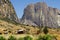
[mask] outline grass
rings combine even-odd
[[[33,37],[33,40],[37,40],[35,39],[37,38],[39,34],[38,34],[36,34],[39,29],[38,27],[27,26],[22,24],[23,25],[19,24],[21,25],[16,25],[10,22],[5,21],[0,19],[0,31],[4,32],[2,30],[6,29],[12,31],[13,32],[18,29],[21,29],[28,30],[28,32],[27,30],[28,34],[15,34],[17,35],[10,33],[12,34],[5,34],[7,35],[3,34],[1,35],[6,38],[7,38],[11,35],[15,36],[17,39],[21,37],[25,37],[25,36],[29,35]],[[58,40],[60,40],[60,29],[56,28],[58,29],[52,28],[48,28],[48,34],[54,35],[57,39]],[[44,35],[44,33],[43,32],[39,33],[42,35]],[[42,27],[42,29],[43,29],[43,28]]]
[[[17,39],[20,40],[24,40],[24,38],[20,37],[22,38]]]
[[[7,18],[0,18],[0,20],[6,21],[7,22],[17,25],[19,25],[19,23],[15,22],[17,21],[11,20],[6,17]]]
[[[18,40],[13,36],[9,36],[8,40]]]
[[[48,35],[41,34],[37,36],[29,35],[28,34],[12,35],[12,34],[11,35],[9,34],[8,35],[1,35],[2,37],[5,37],[5,39],[7,39],[8,40],[9,39],[9,40],[40,40],[40,39],[46,39],[47,38],[48,40],[51,39],[52,37],[55,37],[55,36],[50,35],[49,33]],[[11,35],[12,35],[12,36]]]

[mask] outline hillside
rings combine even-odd
[[[17,24],[17,25],[10,22],[4,21],[5,20],[0,20],[0,36],[2,33],[2,37],[3,35],[6,39],[7,38],[11,35],[15,36],[17,38],[22,37],[29,35],[33,37],[35,40],[37,35],[37,37],[40,35],[44,35],[43,31],[41,31],[43,28],[41,30],[37,27],[25,25],[21,24]],[[48,28],[49,33],[48,31],[48,33],[51,35],[55,36],[57,39],[58,40],[60,40],[60,29]],[[15,33],[19,30],[25,30],[25,32],[21,34],[19,34]],[[39,32],[40,31],[42,32]],[[17,36],[18,36],[19,37],[17,37]]]
[[[34,40],[36,40],[36,39],[39,35],[42,35],[43,36],[43,35],[46,35],[44,34],[43,30],[46,25],[48,27],[48,34],[52,35],[57,38],[57,40],[60,40],[60,28],[56,28],[59,27],[60,24],[59,24],[60,23],[60,20],[56,20],[57,18],[60,18],[60,10],[57,9],[55,8],[49,7],[47,6],[47,4],[38,2],[38,3],[35,4],[31,4],[26,7],[24,10],[24,13],[23,16],[21,20],[19,20],[17,16],[14,8],[13,5],[11,4],[10,0],[0,0],[0,36],[2,36],[8,39],[8,38],[11,35],[15,36],[16,38],[23,37],[29,35],[29,36],[32,36]],[[59,21],[57,22],[57,21]],[[21,22],[19,23],[19,22]],[[59,23],[58,22],[59,22]],[[40,28],[41,27],[41,28]]]
[[[0,18],[4,19],[5,18],[13,21],[18,22],[18,17],[17,16],[14,8],[10,1],[11,0],[0,0]]]

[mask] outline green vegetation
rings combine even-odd
[[[52,40],[52,36],[50,35],[46,35],[42,38],[45,40]]]
[[[20,38],[17,40],[24,40],[24,38]]]
[[[33,38],[29,36],[27,36],[23,38],[25,39],[23,40],[33,40]]]
[[[43,40],[43,36],[40,35],[37,40]]]
[[[2,36],[0,36],[0,40],[7,40]]]
[[[46,28],[45,26],[43,30],[44,34],[47,34],[48,32],[47,26]]]
[[[51,40],[55,39],[56,40],[56,38],[52,36],[47,34],[47,35],[42,36],[40,35],[37,40]]]
[[[7,39],[10,40],[17,40],[14,36],[11,36]]]
[[[41,36],[43,35],[41,35],[38,37],[34,39],[32,38],[34,37],[28,36],[17,38],[16,38],[13,36],[11,36],[8,38],[7,39],[2,36],[0,36],[0,40],[57,40],[55,36],[51,36],[50,34],[46,34],[46,35]]]
[[[56,37],[52,36],[49,34],[48,33],[48,28],[47,27],[48,26],[44,27],[43,31],[45,35],[42,36],[42,35],[39,36],[37,40],[57,40]]]

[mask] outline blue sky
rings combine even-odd
[[[24,9],[27,5],[32,3],[43,2],[43,1],[46,2],[46,3],[48,6],[60,9],[60,0],[10,0],[14,7],[17,15],[20,19],[21,18],[24,12]]]

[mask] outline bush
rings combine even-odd
[[[0,36],[0,40],[7,40],[2,36]]]
[[[43,37],[40,35],[37,40],[43,40]]]
[[[15,40],[17,39],[13,36],[11,36],[7,39],[10,40]]]
[[[47,34],[48,32],[48,30],[46,26],[43,30],[44,34]]]
[[[27,36],[23,38],[25,39],[23,40],[33,40],[33,38],[29,36]]]
[[[50,35],[46,35],[42,38],[45,40],[52,40],[52,36]]]
[[[24,40],[24,38],[20,38],[17,40]]]
[[[40,35],[37,40],[58,40],[56,38],[52,36],[47,34],[47,35],[42,36]]]

